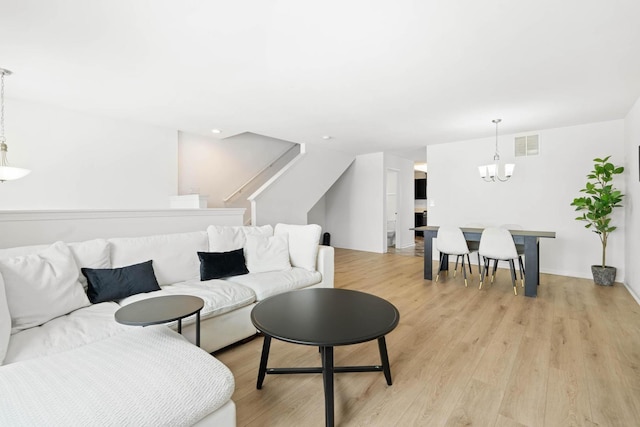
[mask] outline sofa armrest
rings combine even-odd
[[[321,287],[327,287],[329,288],[334,287],[334,248],[330,246],[319,245],[319,250],[318,252],[316,269],[322,274],[322,281],[316,286]]]

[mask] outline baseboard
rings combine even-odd
[[[409,244],[404,246],[396,246],[397,249],[404,249],[414,247],[416,246],[415,243],[411,243],[413,244]]]
[[[623,282],[623,284],[628,291],[640,306],[640,296],[625,282]]]

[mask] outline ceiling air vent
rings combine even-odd
[[[528,156],[534,156],[539,154],[539,135],[528,135],[530,136],[515,137],[515,157]]]

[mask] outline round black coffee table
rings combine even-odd
[[[150,298],[134,302],[118,309],[114,315],[116,321],[122,324],[136,326],[146,326],[171,322],[177,320],[177,325],[178,333],[182,333],[182,319],[191,315],[196,314],[196,345],[200,347],[200,312],[204,305],[203,300],[198,297],[186,295],[169,295]]]
[[[392,385],[391,375],[386,345],[385,336],[397,326],[399,319],[399,312],[391,303],[379,297],[361,292],[349,290],[328,288],[318,288],[288,292],[263,300],[252,310],[251,319],[255,327],[264,334],[264,340],[256,388],[261,389],[266,374],[285,374],[322,373],[324,386],[326,426],[334,426],[333,373],[383,371],[388,385]],[[300,368],[267,368],[271,338],[293,343],[319,347],[322,360],[322,367]],[[371,341],[376,338],[378,342],[381,365],[334,367],[333,360],[334,347]]]

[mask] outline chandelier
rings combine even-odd
[[[500,158],[498,150],[498,125],[501,121],[501,119],[496,119],[492,120],[496,127],[495,150],[494,157],[493,156],[494,163],[490,164],[482,165],[478,167],[481,178],[487,182],[495,182],[497,181],[504,182],[509,180],[513,174],[515,164],[509,163],[504,165],[504,172],[501,177],[500,170]]]
[[[8,70],[0,68],[0,182],[18,179],[23,177],[30,173],[31,170],[10,166],[7,159],[7,146],[4,131],[4,77],[12,74],[12,72]]]

